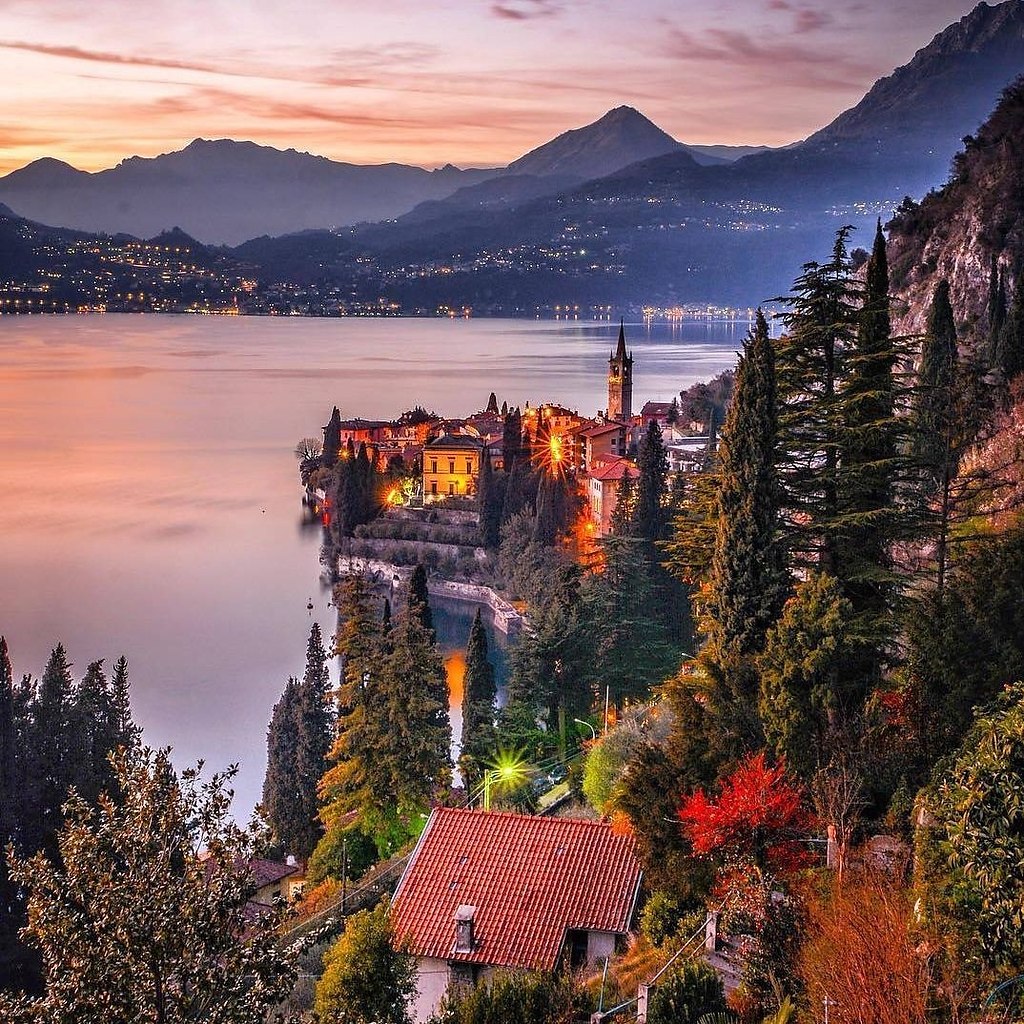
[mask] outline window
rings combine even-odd
[[[455,472],[455,459],[449,459],[449,474],[454,476]]]
[[[438,473],[437,466],[437,458],[433,458],[431,461],[431,473]]]
[[[437,481],[431,481],[431,494],[436,495],[438,492],[437,485]]]
[[[449,489],[448,491],[449,495],[454,495],[456,492],[456,484],[452,481],[449,485]]]
[[[472,460],[467,458],[466,463],[466,474],[472,474],[473,471],[472,466]]]

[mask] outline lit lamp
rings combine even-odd
[[[514,754],[501,754],[494,768],[485,770],[483,777],[483,809],[486,811],[490,810],[490,795],[492,785],[501,784],[509,786],[522,780],[525,776],[525,764]]]

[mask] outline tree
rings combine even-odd
[[[638,457],[638,472],[635,499],[632,511],[631,533],[647,542],[652,548],[655,543],[664,539],[667,527],[666,499],[668,494],[668,457],[659,425],[655,420],[651,420],[640,442]]]
[[[333,469],[337,463],[342,450],[341,439],[341,420],[339,408],[334,406],[329,422],[324,428],[324,437],[321,454],[321,463],[325,468]]]
[[[954,886],[961,890],[961,904],[971,920],[983,958],[989,965],[1018,965],[1024,955],[1024,765],[1024,682],[1009,684],[992,707],[978,716],[976,723],[941,784],[932,808],[946,843]]]
[[[491,466],[490,459],[486,449],[482,452],[477,487],[477,499],[481,546],[490,549],[497,548],[500,537],[501,513],[504,496],[503,490],[504,476],[500,481]]]
[[[830,751],[840,745],[855,722],[859,692],[847,671],[850,645],[848,632],[851,608],[834,578],[814,573],[797,586],[794,596],[787,602],[777,625],[769,631],[763,655],[758,660],[761,684],[759,708],[767,745],[778,757],[784,757],[802,779],[808,780],[816,769],[830,761]]]
[[[424,628],[434,637],[435,633],[430,605],[428,586],[428,579],[426,567],[418,562],[410,578],[407,595],[407,605],[408,613],[416,617]]]
[[[29,892],[28,940],[41,950],[47,987],[42,997],[19,999],[0,995],[0,1012],[7,1021],[30,1024],[103,1021],[107,1024],[180,1024],[201,1019],[216,1024],[263,1024],[267,1013],[288,994],[296,978],[293,953],[280,947],[275,910],[253,919],[245,909],[255,889],[245,865],[252,851],[254,835],[233,825],[229,815],[231,770],[203,782],[196,768],[176,776],[167,753],[135,748],[112,755],[118,791],[94,808],[75,796],[67,804],[67,819],[58,836],[59,867],[43,855],[11,861],[12,877]]]
[[[272,832],[275,845],[290,852],[297,849],[297,839],[308,827],[299,793],[299,782],[297,772],[298,748],[298,725],[299,681],[292,676],[288,681],[281,697],[274,706],[267,734],[267,764],[262,793],[261,810]]]
[[[1014,276],[1014,288],[1012,301],[999,331],[994,356],[994,366],[1000,373],[1004,381],[1008,384],[1024,370],[1024,261],[1019,261]]]
[[[411,1020],[407,1005],[416,988],[416,963],[407,947],[397,942],[391,921],[389,904],[385,900],[372,911],[360,911],[347,919],[344,933],[324,955],[324,973],[316,985],[315,1010],[319,1024],[410,1024]]]
[[[294,454],[300,463],[319,462],[323,451],[323,444],[319,439],[310,437],[304,437],[298,441],[294,450]]]
[[[461,748],[459,766],[467,792],[472,792],[481,780],[486,766],[495,756],[497,741],[495,726],[495,707],[496,689],[494,669],[488,657],[487,634],[478,609],[474,618],[467,647],[462,710],[463,715]]]
[[[777,472],[778,420],[774,358],[767,322],[760,309],[736,370],[734,397],[728,412],[719,449],[717,523],[708,586],[701,596],[701,626],[707,638],[699,659],[709,677],[709,723],[718,733],[718,745],[739,752],[759,745],[761,729],[756,716],[758,680],[752,661],[763,649],[767,631],[776,621],[790,585],[780,524],[780,490]]]
[[[809,821],[802,804],[802,792],[788,777],[784,760],[769,768],[763,754],[749,755],[721,784],[718,797],[710,800],[703,789],[698,789],[684,800],[677,813],[696,855],[716,857],[727,864],[738,866],[750,865],[760,871],[788,871],[804,861],[801,839]]]
[[[318,816],[318,785],[328,766],[328,755],[332,746],[334,719],[331,703],[332,686],[328,669],[328,656],[324,646],[319,624],[313,622],[308,639],[305,672],[296,694],[296,750],[294,771],[298,802],[299,831],[291,837],[294,848],[288,851],[308,859],[322,833]]]

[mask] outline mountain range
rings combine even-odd
[[[392,301],[409,310],[470,306],[481,312],[516,314],[555,304],[667,305],[690,300],[747,305],[784,292],[804,261],[826,255],[835,229],[846,222],[862,229],[890,216],[905,195],[920,196],[944,182],[960,139],[975,131],[1008,85],[1024,70],[1024,0],[1010,0],[992,7],[984,3],[936,36],[905,65],[877,82],[859,103],[799,145],[764,151],[683,145],[631,107],[617,107],[586,127],[570,130],[502,168],[425,170],[398,164],[364,167],[242,142],[197,140],[181,151],[150,159],[133,158],[93,175],[47,158],[0,178],[0,201],[25,218],[90,231],[151,236],[174,225],[207,243],[244,243],[233,252],[266,282],[276,279]]]

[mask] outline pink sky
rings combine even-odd
[[[634,105],[682,142],[782,144],[802,138],[857,101],[876,78],[904,63],[939,30],[971,10],[964,0],[736,0],[700,4],[682,0],[299,0],[0,0],[0,174],[42,156],[56,156],[86,170],[109,167],[130,154],[154,155],[180,148],[195,137],[244,139],[365,164],[393,160],[426,165],[502,165],[562,131],[590,122],[615,105]]]

